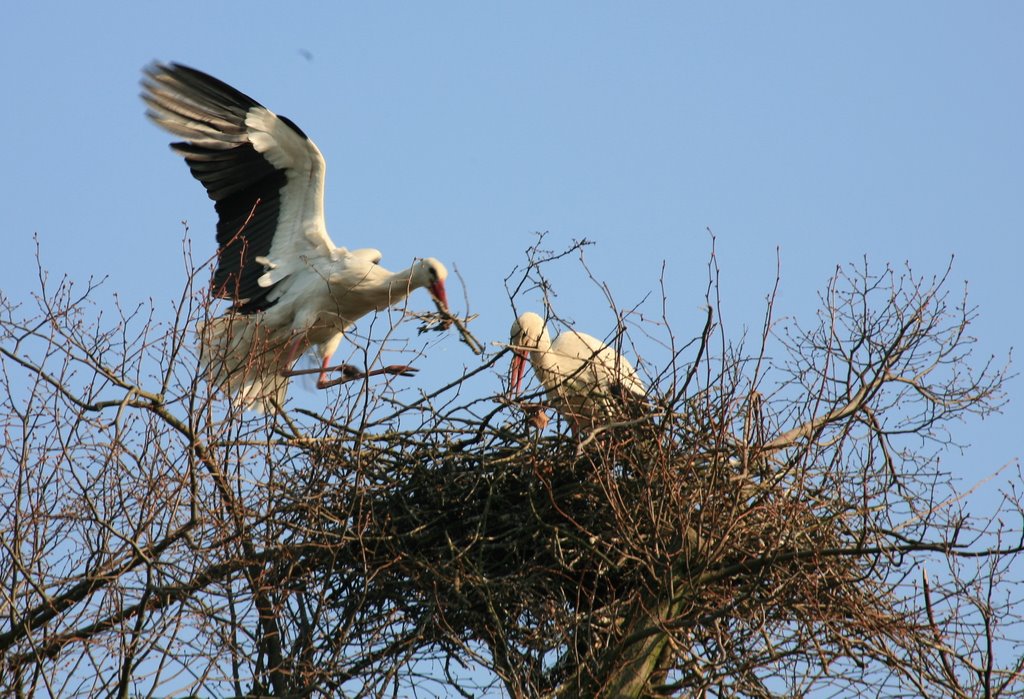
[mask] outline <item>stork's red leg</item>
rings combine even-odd
[[[350,365],[344,364],[333,367],[329,367],[330,356],[326,356],[323,360],[316,385],[318,389],[324,389],[362,377],[364,374],[356,367]],[[334,380],[328,380],[328,374],[337,371],[342,372],[342,377]]]
[[[329,356],[325,356],[322,361],[320,373],[317,382],[317,387],[322,388],[326,385],[327,381],[327,371],[330,358]]]
[[[290,368],[298,356],[302,341],[301,335],[290,344],[286,368],[279,373],[283,377],[290,377],[313,374],[318,374],[317,388],[324,389],[352,381],[379,375],[413,376],[419,369],[406,365],[391,365],[381,368],[368,371],[364,371],[352,365],[344,364],[329,367],[331,356],[325,356],[319,369],[294,369]],[[341,372],[342,376],[332,380],[327,378],[329,373]]]
[[[327,388],[351,381],[381,375],[412,376],[419,370],[414,367],[403,365],[390,365],[385,367],[364,372],[349,365],[340,365],[329,369],[325,367],[317,384],[318,388]],[[339,371],[343,371],[343,376],[333,380],[326,381],[326,371]]]
[[[290,342],[286,360],[280,373],[281,377],[289,377],[295,375],[291,368],[298,358],[303,337],[302,335],[298,335]]]

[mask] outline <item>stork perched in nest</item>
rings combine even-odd
[[[446,268],[436,259],[423,257],[401,272],[391,272],[379,266],[382,255],[377,249],[349,250],[335,245],[326,231],[323,206],[325,162],[321,152],[296,124],[214,77],[183,65],[154,63],[145,70],[142,96],[153,122],[184,140],[171,145],[175,152],[184,157],[194,177],[203,184],[217,211],[218,260],[212,283],[213,295],[233,301],[232,310],[200,327],[204,365],[212,382],[224,389],[238,406],[270,411],[283,404],[290,376],[310,372],[293,370],[294,362],[311,347],[318,346],[321,361],[317,386],[322,389],[354,378],[383,373],[409,375],[414,369],[400,364],[366,372],[347,366],[330,367],[330,360],[350,325],[370,312],[384,310],[404,300],[414,289],[426,287],[442,310],[446,310]],[[345,375],[331,381],[327,375],[340,369]]]
[[[549,400],[565,418],[576,434],[622,418],[626,404],[631,400],[638,401],[645,397],[646,390],[633,365],[612,348],[591,335],[571,330],[562,333],[552,342],[544,321],[537,313],[525,312],[517,318],[510,329],[510,345],[514,353],[509,381],[509,391],[519,394],[528,358],[545,390]],[[538,417],[540,427],[546,425],[546,418]]]

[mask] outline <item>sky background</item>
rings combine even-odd
[[[213,74],[299,124],[317,142],[328,163],[326,202],[329,232],[338,245],[380,248],[387,268],[402,269],[416,256],[437,256],[465,279],[477,337],[488,343],[505,340],[513,317],[502,281],[542,230],[548,247],[560,249],[577,237],[597,241],[585,254],[593,274],[608,283],[620,306],[630,306],[657,289],[664,262],[673,328],[680,337],[699,334],[712,229],[722,274],[724,318],[730,336],[758,327],[781,259],[781,285],[775,313],[812,323],[819,292],[838,265],[867,259],[872,268],[908,262],[918,274],[941,274],[952,256],[951,290],[966,282],[981,315],[973,329],[980,359],[1024,344],[1020,305],[1024,218],[1024,4],[1007,2],[795,3],[480,3],[186,3],[11,3],[0,27],[0,72],[4,84],[1,230],[4,243],[2,291],[23,300],[36,288],[33,235],[38,235],[45,268],[78,279],[109,275],[103,294],[169,307],[182,288],[181,221],[189,222],[197,259],[213,254],[213,204],[168,147],[169,137],[145,120],[139,94],[140,69],[154,59],[182,62]],[[974,446],[942,461],[969,485],[1021,454],[1022,381],[1015,378],[1005,414],[965,424],[957,436]],[[546,270],[560,293],[555,309],[582,330],[603,337],[615,326],[604,299],[573,261]],[[477,360],[452,336],[419,363],[423,385],[440,385]],[[453,279],[448,295],[460,309],[463,289]]]
[[[154,59],[183,62],[215,75],[297,122],[318,144],[328,163],[326,206],[329,231],[338,245],[380,248],[390,269],[403,269],[414,256],[436,256],[464,277],[477,335],[484,342],[505,341],[513,316],[503,282],[542,230],[554,250],[582,237],[598,243],[585,253],[594,276],[607,282],[619,305],[627,308],[657,289],[664,262],[673,330],[686,338],[700,331],[711,229],[716,236],[724,299],[722,320],[731,336],[759,326],[780,258],[781,284],[775,314],[811,323],[820,290],[838,265],[866,259],[873,268],[908,262],[918,274],[941,273],[953,256],[952,290],[965,281],[982,314],[973,328],[981,357],[1022,344],[1019,272],[1024,221],[1024,94],[1018,87],[1024,63],[1024,6],[1013,3],[529,3],[322,3],[283,11],[281,3],[39,3],[12,4],[0,29],[0,70],[7,95],[0,122],[5,138],[0,227],[5,245],[3,292],[24,299],[36,287],[33,235],[38,235],[44,265],[55,275],[110,277],[104,290],[128,303],[150,299],[165,309],[180,293],[182,220],[189,223],[197,259],[213,254],[214,213],[210,200],[167,146],[169,137],[144,119],[139,94],[140,69]],[[1005,415],[966,425],[962,434],[976,448],[947,462],[971,479],[1020,456],[1017,434],[1024,419],[1018,379]],[[559,294],[555,310],[579,329],[603,338],[615,324],[601,294],[572,260],[546,269]],[[475,360],[453,337],[420,363],[427,386]],[[463,291],[454,279],[448,292],[458,308]]]

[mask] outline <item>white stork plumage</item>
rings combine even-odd
[[[446,307],[446,268],[434,258],[417,259],[410,268],[393,274],[378,265],[382,254],[376,249],[349,250],[335,245],[326,231],[323,207],[325,163],[319,148],[291,120],[270,111],[245,94],[204,73],[182,65],[154,63],[145,70],[142,98],[148,106],[147,115],[158,125],[185,140],[171,144],[174,151],[184,157],[194,177],[203,184],[217,211],[218,264],[212,280],[213,295],[233,301],[232,311],[200,327],[204,363],[210,379],[229,394],[237,405],[264,410],[283,404],[289,377],[301,372],[291,369],[296,359],[313,346],[318,346],[322,358],[317,386],[324,388],[363,374],[346,367],[328,366],[347,328],[364,315],[387,308],[405,299],[413,289],[425,287],[442,307]],[[411,373],[410,367],[394,366],[368,373]],[[330,382],[328,372],[347,369],[350,374]]]
[[[646,395],[646,390],[633,365],[613,349],[593,336],[571,330],[562,333],[552,342],[544,321],[537,313],[525,312],[517,318],[510,329],[510,344],[514,353],[511,369],[509,391],[519,394],[528,357],[550,401],[566,419],[575,432],[588,431],[598,426],[621,418],[626,414],[624,410],[629,401],[638,402]]]

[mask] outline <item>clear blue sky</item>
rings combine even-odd
[[[189,221],[198,258],[213,252],[213,205],[167,146],[168,137],[144,119],[138,84],[141,67],[154,59],[179,61],[210,72],[294,120],[317,142],[328,161],[327,213],[330,232],[337,244],[380,247],[386,267],[404,268],[413,255],[438,257],[464,275],[482,341],[505,340],[512,316],[501,282],[540,230],[554,247],[580,236],[597,241],[587,260],[625,307],[656,288],[662,261],[666,261],[673,323],[680,336],[699,332],[710,228],[717,234],[728,328],[757,327],[780,249],[782,277],[778,313],[811,319],[816,297],[837,264],[867,258],[872,265],[909,261],[918,273],[940,273],[954,255],[953,287],[965,280],[982,315],[974,329],[981,357],[1024,345],[1020,306],[1024,219],[1024,5],[1010,2],[588,3],[316,3],[314,8],[279,2],[11,3],[0,26],[0,73],[5,97],[0,119],[4,141],[0,227],[5,245],[2,290],[22,299],[35,287],[32,234],[38,233],[46,267],[79,279],[110,274],[107,290],[129,301],[152,298],[165,308],[181,289],[180,220]],[[1021,454],[1022,381],[1014,380],[1006,415],[966,425],[960,436],[976,446],[943,462],[970,483]],[[557,310],[594,335],[606,335],[613,321],[596,291],[568,264],[549,270],[561,292]],[[440,381],[474,358],[452,338],[422,364],[421,381]],[[457,303],[462,292],[454,282],[449,293]]]

